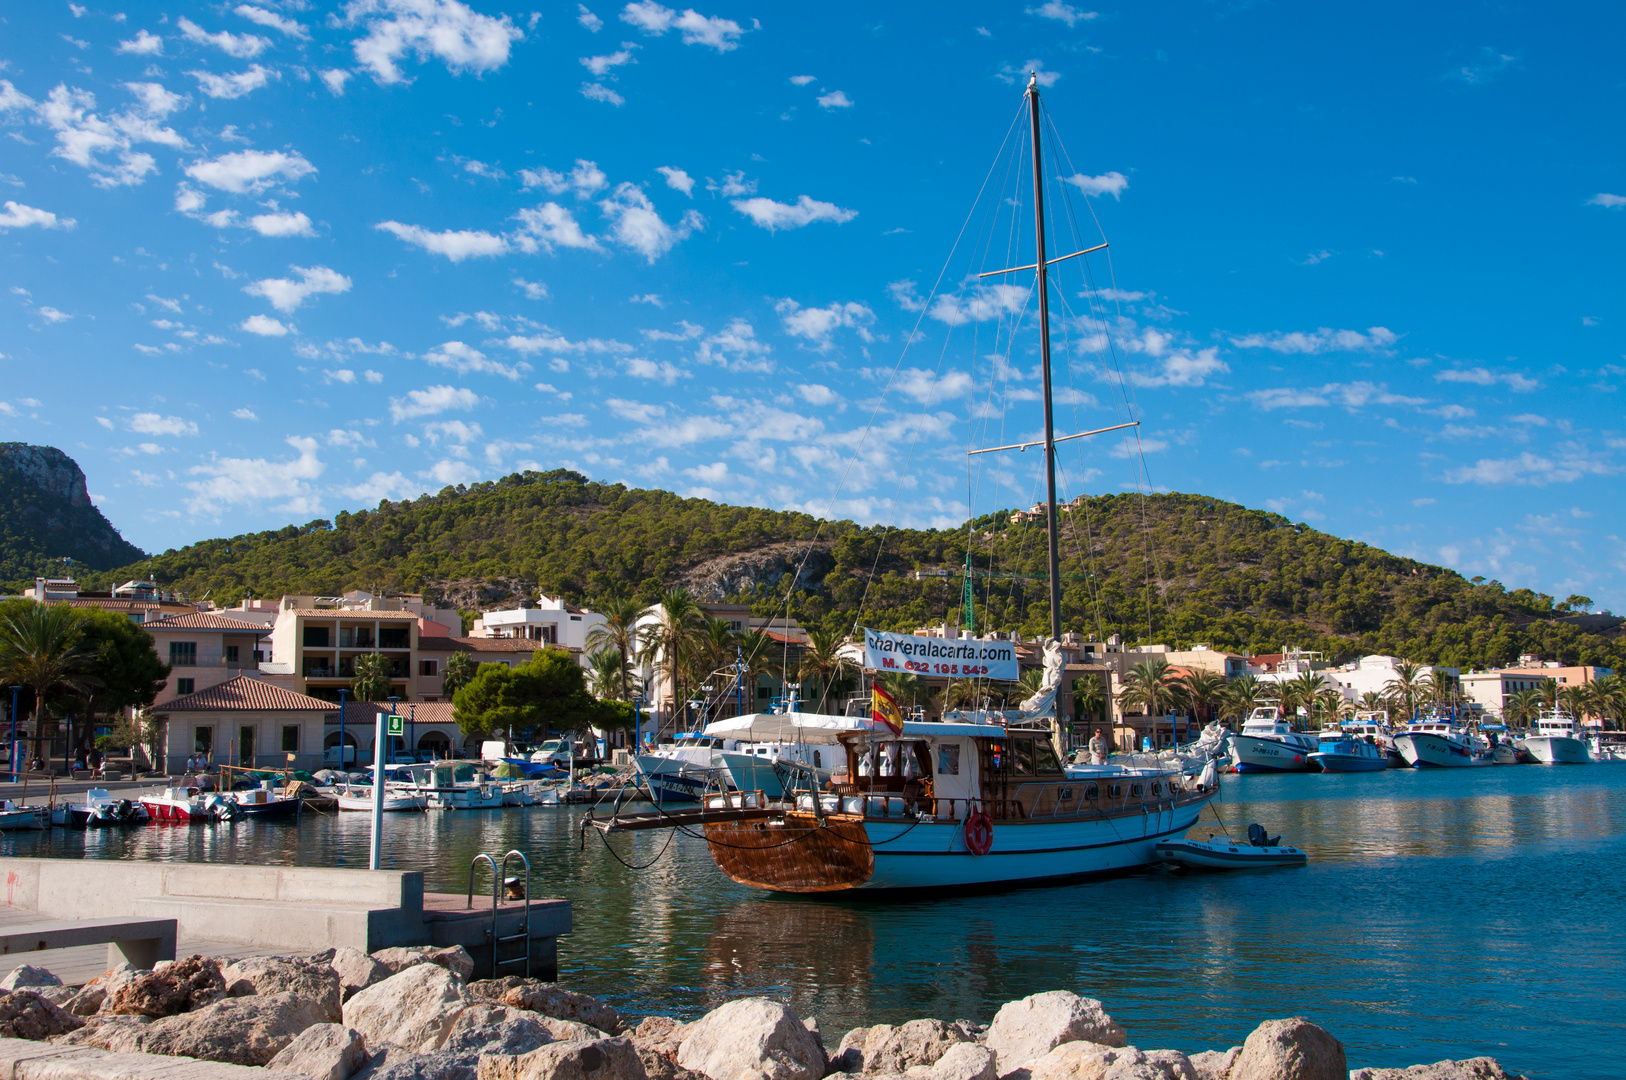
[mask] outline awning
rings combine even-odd
[[[761,713],[746,714],[714,722],[705,727],[704,736],[752,742],[807,743],[835,743],[839,735],[854,732],[865,732],[882,726],[866,718],[802,712],[765,714]]]

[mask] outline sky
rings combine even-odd
[[[1063,443],[1060,495],[1166,489],[1225,498],[1476,576],[1626,611],[1626,150],[1618,4],[1289,5],[1162,0],[1113,8],[1063,2],[664,6],[652,0],[503,9],[486,0],[263,1],[239,4],[10,4],[0,22],[0,438],[58,446],[82,464],[97,503],[129,540],[147,550],[315,519],[527,469],[574,468],[594,479],[855,520],[944,527],[1043,496],[1040,454],[966,452],[1040,437],[1034,274],[974,275],[1034,261],[1023,88],[1036,71],[1044,107],[1050,257],[1108,241],[1111,248],[1056,265],[1050,280],[1058,434],[1140,420],[1142,426]]]

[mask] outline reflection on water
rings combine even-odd
[[[425,872],[430,889],[462,893],[473,855],[518,848],[532,857],[539,892],[574,900],[576,931],[560,946],[563,978],[637,1015],[652,1012],[691,1018],[731,997],[761,993],[791,1001],[800,1014],[818,1016],[831,1042],[850,1026],[931,1016],[987,1021],[1002,1002],[1044,989],[1066,988],[1101,998],[1138,1045],[1196,1050],[1237,1044],[1263,1017],[1308,1014],[1345,1041],[1352,1065],[1400,1065],[1488,1053],[1535,1077],[1606,1077],[1616,1073],[1608,1048],[1623,1046],[1621,973],[1626,957],[1612,923],[1626,907],[1626,766],[1227,777],[1224,793],[1192,834],[1242,830],[1255,819],[1311,852],[1310,867],[1228,875],[1154,873],[1080,885],[930,901],[805,900],[761,895],[724,879],[696,838],[654,833],[616,835],[607,845],[635,870],[613,857],[595,831],[580,834],[580,812],[555,810],[389,815],[385,864]],[[0,836],[6,854],[349,866],[366,865],[367,815],[274,823]]]

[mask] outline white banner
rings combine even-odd
[[[1014,682],[1021,677],[1014,645],[1008,641],[929,637],[879,631],[866,628],[864,632],[864,668],[876,671],[903,671],[929,677],[950,678],[984,678]]]

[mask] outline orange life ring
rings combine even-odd
[[[973,808],[967,817],[965,824],[965,842],[967,850],[974,856],[982,856],[987,854],[992,847],[993,829],[991,818],[979,808]]]

